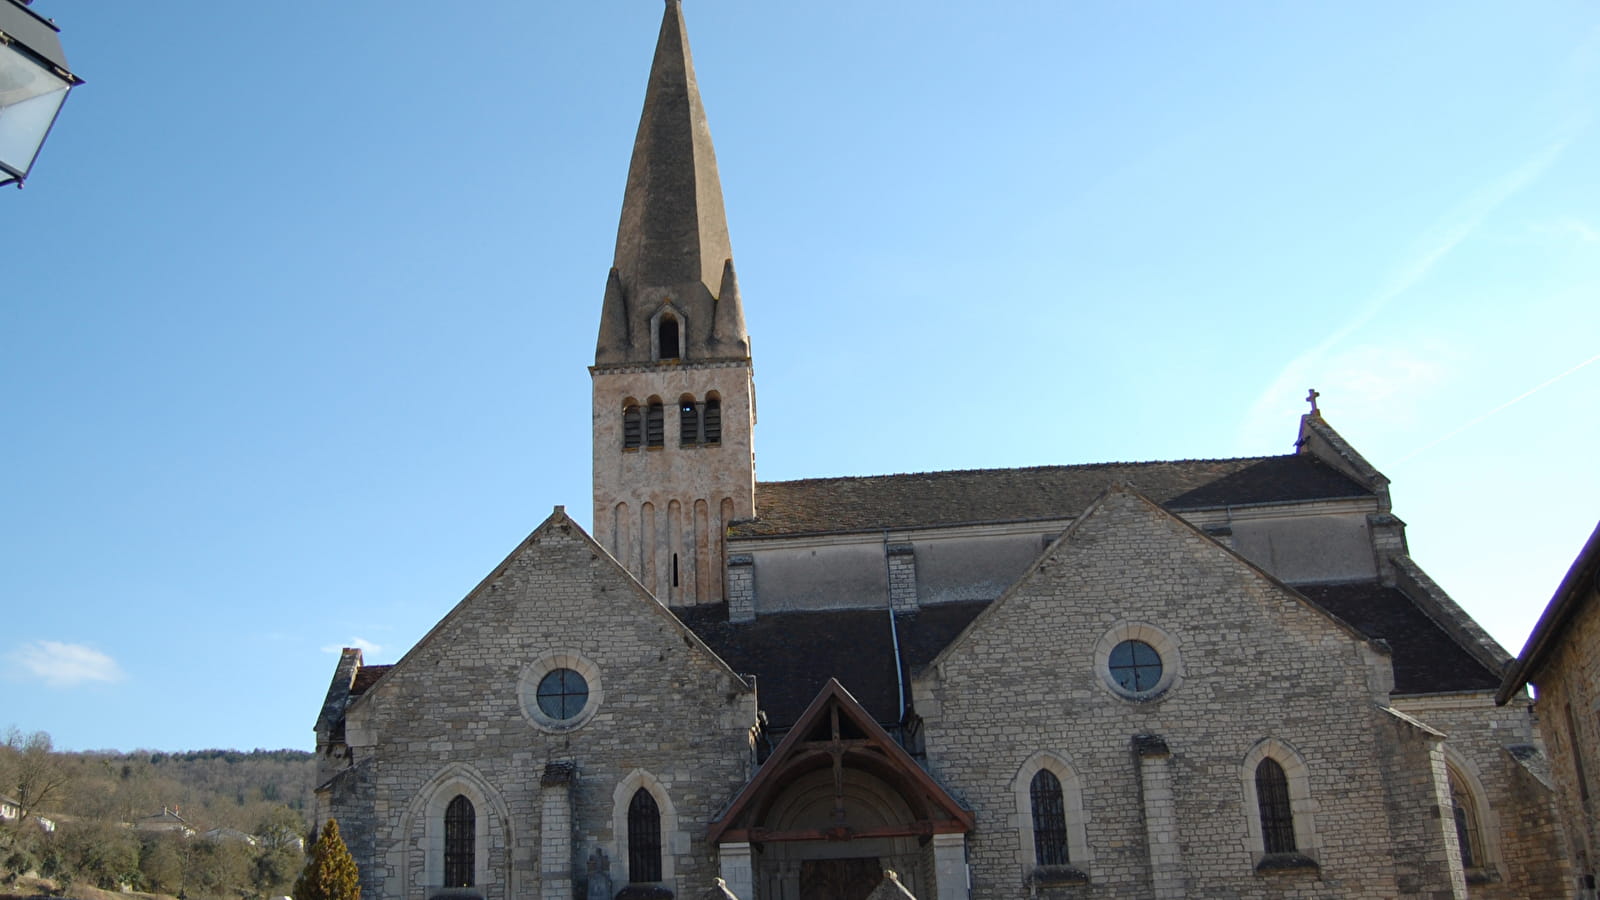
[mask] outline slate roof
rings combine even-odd
[[[899,717],[893,646],[886,610],[854,609],[770,614],[744,624],[729,624],[724,604],[673,609],[680,619],[739,673],[756,675],[759,702],[773,728],[784,729],[792,725],[831,677],[836,677],[880,723],[895,724]],[[1396,694],[1422,694],[1495,689],[1500,679],[1452,639],[1402,592],[1371,581],[1345,584],[1294,586],[1307,598],[1371,638],[1387,640],[1392,650]],[[933,660],[990,602],[981,601],[937,605],[895,617],[907,678]]]
[[[887,610],[855,609],[771,614],[744,624],[729,624],[725,604],[673,609],[679,618],[738,673],[756,675],[758,698],[772,728],[784,729],[794,724],[830,678],[836,678],[878,722],[895,724],[899,719],[894,653]],[[926,664],[987,606],[987,602],[936,605],[895,617],[902,648],[902,662],[910,672]]]
[[[996,522],[1074,518],[1113,481],[1125,482],[1170,510],[1373,496],[1367,488],[1307,453],[1268,457],[973,470],[757,483],[756,492],[757,519],[735,523],[729,534],[735,538],[826,533],[841,533]]]
[[[1500,677],[1464,649],[1402,592],[1374,582],[1358,582],[1344,584],[1295,586],[1298,591],[1326,610],[1359,630],[1368,637],[1387,641],[1391,645],[1396,694],[1421,694],[1495,689],[1500,685]]]

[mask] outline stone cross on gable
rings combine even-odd
[[[1313,388],[1308,391],[1308,395],[1305,400],[1311,404],[1311,414],[1316,415],[1320,415],[1320,411],[1318,405],[1317,400],[1320,396],[1319,392]]]

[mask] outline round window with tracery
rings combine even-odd
[[[552,733],[568,732],[581,727],[593,717],[604,700],[600,669],[581,653],[570,650],[552,650],[541,654],[525,665],[519,677],[517,688],[521,711],[532,724],[541,730]]]
[[[589,693],[587,681],[582,675],[572,669],[558,668],[547,673],[540,681],[536,692],[537,704],[544,714],[557,721],[568,721],[578,716],[587,704]]]
[[[1112,649],[1107,665],[1113,678],[1126,692],[1141,694],[1154,690],[1160,684],[1163,668],[1161,656],[1151,644],[1138,640],[1125,640]]]
[[[1138,703],[1155,702],[1163,698],[1181,682],[1183,675],[1182,659],[1177,641],[1163,629],[1147,622],[1125,621],[1114,626],[1102,635],[1095,647],[1093,664],[1100,681],[1112,694],[1125,701]]]

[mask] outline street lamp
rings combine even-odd
[[[83,81],[70,72],[54,24],[28,9],[29,0],[0,0],[0,186],[14,182],[21,187],[71,88]]]

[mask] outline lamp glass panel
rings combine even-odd
[[[12,48],[0,46],[0,163],[23,173],[28,171],[70,88],[68,83]]]

